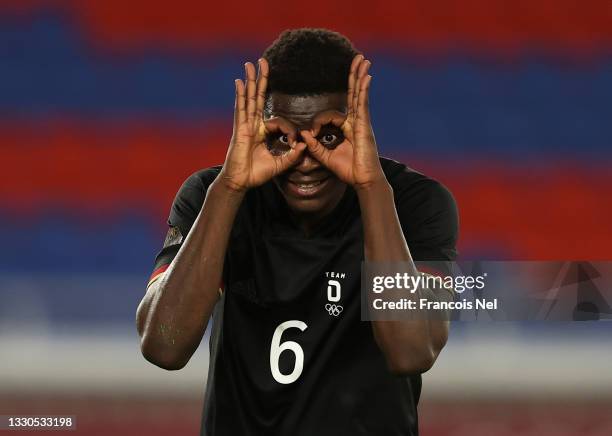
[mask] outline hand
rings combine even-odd
[[[371,125],[369,111],[369,88],[372,77],[367,74],[371,64],[369,60],[365,60],[363,55],[358,55],[352,60],[348,81],[347,104],[347,115],[334,111],[327,111],[318,115],[313,122],[313,130],[300,132],[312,156],[332,171],[343,181],[353,186],[357,189],[366,188],[386,179],[380,164],[377,148]],[[328,149],[316,139],[322,126],[330,124],[340,127],[346,139],[333,149]]]
[[[254,64],[249,62],[245,64],[246,84],[240,79],[235,80],[235,100],[233,133],[223,167],[219,176],[219,180],[223,181],[228,188],[239,192],[243,192],[253,187],[261,185],[295,164],[306,147],[304,143],[297,143],[295,131],[278,119],[274,119],[264,122],[263,113],[269,68],[266,59],[259,59],[259,71],[256,75]],[[272,155],[266,146],[266,135],[275,132],[281,132],[289,138],[290,149],[284,154]]]

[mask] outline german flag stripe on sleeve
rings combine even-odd
[[[151,275],[147,285],[147,288],[158,279],[160,278],[163,273],[167,270],[170,265],[171,264],[167,264],[161,266],[155,270],[153,271],[152,275]]]

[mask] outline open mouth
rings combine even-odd
[[[290,194],[297,197],[311,197],[315,196],[324,189],[327,184],[329,177],[320,180],[303,182],[301,181],[295,181],[287,180],[286,187]]]

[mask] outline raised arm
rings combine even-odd
[[[156,365],[169,370],[174,370],[183,368],[199,345],[214,307],[219,298],[219,289],[229,237],[235,218],[246,191],[250,188],[261,185],[296,162],[306,145],[291,141],[292,147],[286,154],[274,156],[266,149],[265,136],[272,129],[281,129],[279,125],[267,125],[262,121],[268,72],[268,66],[265,60],[259,60],[260,74],[256,74],[254,64],[245,63],[246,83],[241,80],[235,82],[236,93],[233,134],[223,168],[208,190],[201,209],[179,251],[161,277],[150,284],[137,310],[136,319],[138,332],[141,338],[141,350],[144,357]],[[291,136],[295,137],[295,132],[285,132]]]
[[[361,55],[356,55],[351,66],[348,83],[347,114],[335,113],[326,114],[316,123],[312,132],[303,131],[309,152],[347,183],[352,185],[357,193],[360,205],[364,232],[364,252],[366,261],[381,262],[405,262],[411,274],[416,274],[417,270],[402,230],[395,205],[393,191],[382,169],[370,121],[368,98],[371,76],[367,74],[371,63]],[[374,336],[387,361],[391,371],[399,375],[422,373],[431,367],[446,342],[448,333],[448,323],[442,320],[428,319],[424,314],[411,321],[372,321]],[[332,123],[342,128],[346,140],[334,149],[328,149],[316,140],[317,130],[326,123]],[[449,298],[448,292],[439,296],[426,289],[419,289],[415,297],[426,296],[430,299]]]

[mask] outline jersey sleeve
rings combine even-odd
[[[202,207],[208,189],[218,174],[219,168],[215,167],[199,171],[190,176],[182,185],[174,198],[167,221],[169,228],[163,247],[156,257],[154,264],[153,272],[149,280],[149,285],[155,281],[168,267],[178,252],[184,240],[187,236]]]
[[[450,262],[456,260],[457,256],[456,244],[458,239],[458,213],[455,199],[447,188],[437,181],[427,178],[423,178],[404,191],[399,192],[396,198],[396,207],[403,232],[413,259],[417,263],[420,270],[436,274],[445,274],[450,272]]]

